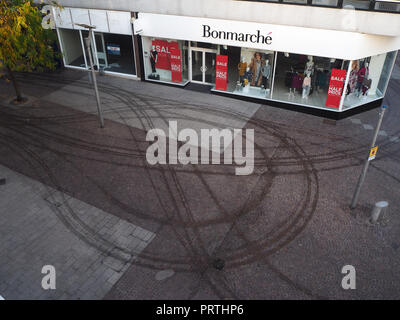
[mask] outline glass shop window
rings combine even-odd
[[[342,94],[346,77],[346,69],[344,69],[344,61],[338,59],[287,53],[278,53],[273,92],[272,99],[297,104],[322,108],[339,108]]]
[[[143,43],[143,50],[145,74],[146,79],[151,80],[169,82],[179,84],[185,84],[188,79],[188,42],[179,40],[155,38],[146,37],[142,37]]]
[[[349,108],[364,104],[383,97],[387,87],[393,63],[396,57],[396,51],[395,51],[351,61],[351,65],[344,103],[344,109]]]
[[[60,41],[62,45],[63,50],[63,54],[65,61],[65,65],[70,66],[86,68],[86,63],[80,34],[80,30],[62,29],[60,27],[59,31],[60,37]]]
[[[221,48],[219,53],[228,56],[227,89],[226,91],[241,95],[249,96],[259,98],[270,98],[272,85],[274,57],[275,53],[272,51],[266,51],[247,48],[233,47],[228,46],[226,49]]]

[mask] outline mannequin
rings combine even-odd
[[[253,75],[250,69],[250,67],[247,67],[246,70],[244,77],[245,80],[247,80],[247,82],[251,83],[253,79]]]
[[[158,53],[154,45],[153,44],[152,49],[150,53],[150,59],[152,71],[152,73],[156,73],[156,69],[157,57]]]
[[[316,73],[314,76],[316,79],[315,83],[315,87],[319,93],[322,89],[326,86],[327,71],[326,73],[323,68],[317,68]]]
[[[264,89],[267,89],[268,85],[268,81],[271,73],[271,66],[269,65],[269,61],[267,58],[265,61],[265,65],[263,66],[261,70],[262,74],[262,82]]]
[[[261,70],[265,62],[261,57],[261,53],[257,52],[255,52],[251,62],[249,66],[253,75],[252,78],[251,85],[254,86],[261,86],[262,78],[262,74]]]
[[[310,92],[311,84],[311,80],[310,73],[307,73],[305,79],[304,77],[302,88],[303,86],[302,97],[304,99],[308,99],[309,94]]]
[[[252,80],[253,76],[252,72],[250,71],[250,67],[247,67],[244,77],[243,84],[243,92],[244,92],[248,93],[250,88],[250,84]]]
[[[367,79],[368,77],[368,62],[366,62],[364,66],[360,68],[360,69],[358,72],[358,76],[357,80],[356,89],[357,96],[359,96],[363,86],[364,78]]]
[[[359,64],[358,60],[354,60],[352,63],[352,69],[350,73],[349,78],[348,89],[347,94],[349,94],[353,92],[356,86],[358,77],[359,68]]]
[[[306,63],[305,72],[304,72],[305,74],[310,73],[310,76],[313,75],[314,69],[314,65],[313,58],[312,56],[308,56],[308,62]]]
[[[369,79],[369,65],[367,61],[365,64],[366,72],[363,80],[362,91],[362,95],[364,96],[366,95],[368,91],[371,86],[372,81],[373,80]]]
[[[245,61],[244,57],[242,56],[239,65],[238,63],[238,67],[239,79],[240,83],[243,83],[244,78],[247,67],[247,63]]]

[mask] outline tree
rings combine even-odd
[[[8,72],[9,79],[12,81],[16,94],[16,101],[20,102],[24,100],[21,93],[19,85],[15,76],[15,72],[25,72],[42,71],[46,69],[54,70],[56,63],[55,59],[59,56],[53,49],[53,45],[56,38],[53,31],[42,27],[42,15],[38,7],[34,5],[32,0],[0,0],[0,68],[4,67]]]

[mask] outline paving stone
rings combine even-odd
[[[13,197],[0,197],[0,204],[5,209],[0,216],[0,293],[12,299],[76,299],[80,298],[93,299],[101,299],[122,275],[118,272],[126,269],[135,254],[139,254],[138,245],[143,250],[149,243],[134,237],[125,237],[136,229],[141,230],[141,235],[154,236],[154,234],[118,218],[68,195],[44,186],[40,183],[12,171],[5,167],[0,165],[0,176],[5,176],[10,182],[0,188]],[[41,271],[44,264],[54,265],[56,269],[56,280],[57,290],[46,291],[41,288],[41,281],[44,275]],[[103,249],[116,254],[120,252],[119,256],[123,261],[108,257],[104,258],[104,252],[81,239],[88,236],[99,241],[95,245],[101,242],[103,238],[108,240],[109,249],[106,243],[101,244]],[[118,247],[133,254],[122,254]],[[67,226],[58,216],[68,221]],[[58,209],[57,214],[53,211],[55,204]],[[82,220],[88,228],[82,227]],[[108,226],[104,231],[102,226]],[[69,211],[73,209],[74,215]],[[79,238],[76,233],[80,234]]]
[[[364,129],[369,130],[375,129],[374,128],[374,127],[368,124],[365,124],[363,125]]]
[[[355,124],[361,124],[362,123],[360,119],[350,119],[351,122]]]

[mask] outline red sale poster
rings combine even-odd
[[[222,55],[217,55],[216,58],[216,89],[226,91],[227,89],[227,80],[228,60],[228,56]]]
[[[326,102],[326,106],[329,107],[335,108],[339,108],[344,85],[346,76],[346,70],[338,69],[332,69],[329,88]]]
[[[181,54],[181,50],[176,48],[171,48],[170,51],[170,59],[171,71],[172,81],[175,82],[182,82]]]
[[[169,42],[165,40],[153,40],[152,42],[152,46],[155,46],[155,50],[158,52],[157,59],[156,68],[160,69],[169,70],[171,69],[170,58],[171,49],[175,48],[176,49],[180,48],[177,42]]]

